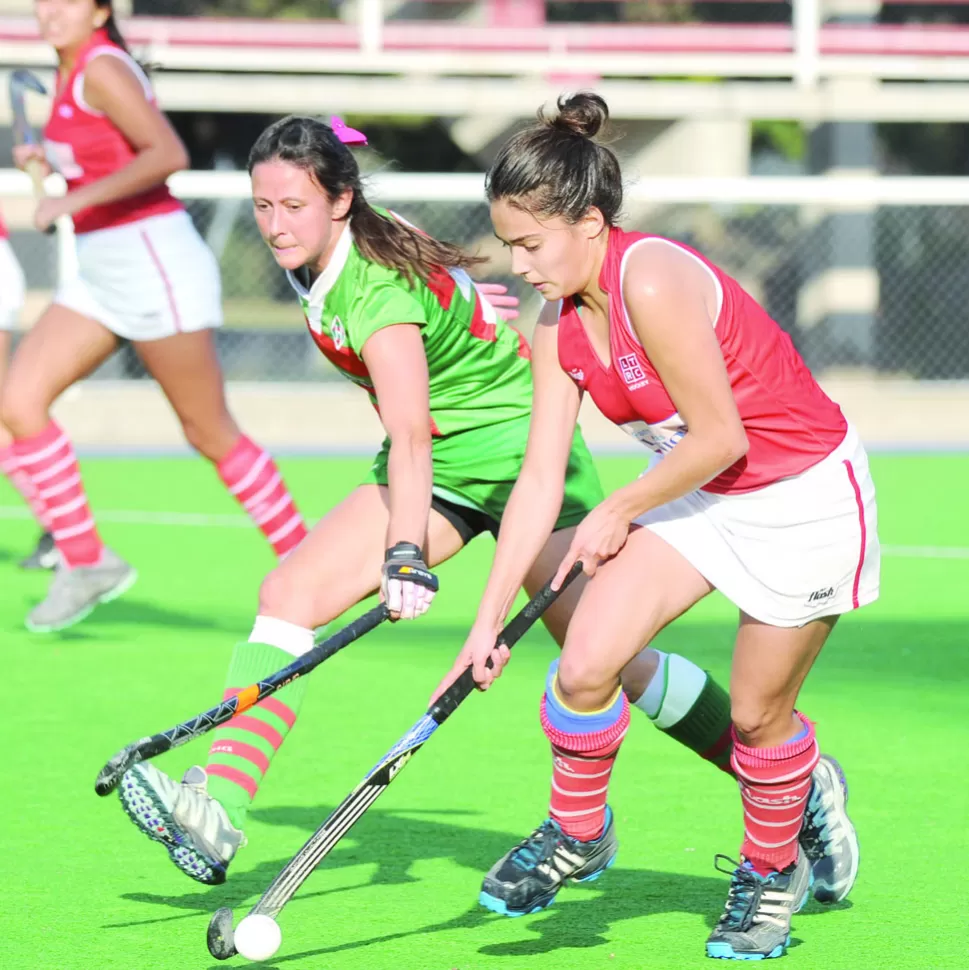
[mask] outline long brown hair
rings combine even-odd
[[[95,0],[95,4],[98,9],[107,9],[109,12],[108,16],[101,29],[105,30],[109,39],[127,53],[131,53],[119,28],[113,11],[112,0]]]
[[[250,175],[257,164],[277,160],[292,164],[308,172],[332,201],[349,189],[353,192],[352,201],[346,218],[351,220],[354,243],[365,258],[399,272],[412,287],[416,277],[426,281],[439,268],[470,268],[487,260],[468,254],[458,246],[438,240],[379,212],[368,203],[363,192],[359,167],[354,155],[327,124],[312,118],[291,116],[274,123],[264,130],[250,151],[248,169]]]

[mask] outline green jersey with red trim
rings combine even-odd
[[[346,377],[366,390],[379,413],[379,405],[362,353],[367,340],[384,327],[408,323],[420,327],[428,366],[432,432],[440,437],[525,416],[531,411],[532,391],[528,345],[523,336],[498,318],[493,307],[480,295],[466,271],[438,269],[426,282],[417,278],[411,286],[399,272],[364,258],[353,242],[351,227],[346,225],[326,270],[310,286],[302,271],[286,273],[299,299],[311,336],[321,351]]]

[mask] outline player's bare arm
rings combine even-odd
[[[715,329],[716,296],[710,275],[685,252],[667,246],[645,245],[632,253],[624,282],[624,298],[634,330],[689,429],[687,434],[667,456],[643,477],[613,494],[611,499],[630,519],[701,487],[746,454],[748,443],[732,392]]]
[[[173,173],[187,167],[190,162],[185,147],[167,119],[148,98],[140,80],[120,58],[110,55],[102,55],[93,59],[84,70],[84,99],[92,108],[105,114],[138,153],[129,164],[104,178],[83,187],[57,201],[61,210],[58,214],[72,214],[82,209],[136,195],[164,182]]]
[[[748,442],[735,403],[714,326],[717,294],[708,274],[687,253],[667,246],[646,244],[631,254],[623,285],[623,299],[634,329],[689,430],[673,451],[645,475],[609,496],[582,521],[552,584],[556,587],[577,560],[583,561],[586,575],[594,575],[599,563],[619,553],[626,541],[631,523],[637,516],[700,488],[745,454]]]
[[[495,556],[474,625],[452,671],[456,675],[469,664],[473,664],[476,684],[484,690],[498,676],[509,655],[506,647],[494,647],[496,637],[526,575],[554,528],[563,497],[570,450],[581,401],[580,391],[558,365],[557,344],[558,302],[545,304],[534,335],[532,350],[533,406],[525,458],[502,519]],[[493,665],[490,669],[485,666],[490,656]]]
[[[382,420],[390,441],[387,467],[390,515],[386,541],[388,560],[395,559],[410,570],[425,570],[423,552],[431,503],[433,479],[431,423],[427,361],[419,327],[413,324],[402,324],[377,330],[364,344],[361,354],[373,381]],[[405,582],[402,588],[388,586],[389,577],[385,563],[384,594],[393,615],[408,618],[425,612],[435,589]],[[414,602],[405,602],[409,596]]]

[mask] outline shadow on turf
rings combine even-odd
[[[473,904],[482,874],[522,836],[510,833],[486,831],[440,821],[440,811],[430,820],[416,812],[396,813],[371,810],[349,837],[339,844],[322,865],[329,869],[363,865],[376,867],[367,881],[323,890],[301,892],[295,902],[380,885],[397,885],[420,882],[410,872],[416,862],[446,858],[474,873],[467,881],[469,910],[457,917],[402,932],[369,937],[273,960],[273,966],[293,959],[355,949],[402,938],[457,929],[478,929],[499,918]],[[522,956],[556,950],[593,947],[606,943],[604,936],[611,924],[640,916],[671,912],[700,914],[711,927],[721,909],[727,882],[723,878],[615,868],[592,887],[569,887],[548,914],[521,922],[530,935],[527,939],[483,946],[480,951],[484,955]],[[264,861],[248,872],[240,872],[223,885],[175,897],[140,892],[124,894],[125,900],[181,908],[189,913],[108,925],[107,929],[189,918],[227,905],[236,910],[237,919],[265,889],[289,859]],[[291,826],[313,831],[327,813],[327,807],[254,810],[253,817],[266,824]],[[430,907],[433,901],[434,885],[423,882]]]
[[[134,625],[191,630],[222,630],[238,637],[251,621],[245,620],[241,623],[233,625],[225,622],[225,618],[184,612],[158,606],[157,604],[129,597],[116,600],[100,606],[84,624],[85,629],[93,630],[118,625],[134,626]]]

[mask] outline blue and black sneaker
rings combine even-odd
[[[785,953],[790,940],[791,917],[804,906],[811,888],[811,868],[803,852],[799,851],[797,860],[784,869],[764,876],[756,872],[748,861],[740,864],[723,855],[715,856],[715,868],[732,876],[724,912],[706,943],[706,955],[713,958],[741,960],[758,960],[779,957]],[[733,869],[722,868],[720,860],[729,864]]]
[[[812,867],[814,899],[822,903],[841,902],[849,893],[857,877],[860,854],[859,839],[846,810],[848,790],[841,766],[832,756],[822,755],[812,774],[812,781],[798,842]]]
[[[581,841],[565,834],[556,822],[548,818],[526,839],[499,860],[485,876],[478,901],[489,910],[509,916],[519,916],[537,912],[551,904],[565,881],[586,882],[596,879],[615,862],[618,847],[612,811],[607,806],[604,832],[594,841]]]

